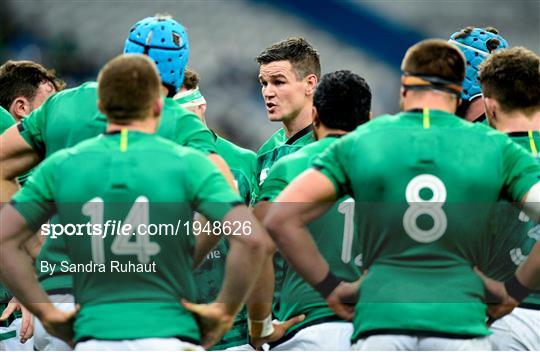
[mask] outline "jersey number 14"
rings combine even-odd
[[[147,228],[149,221],[149,202],[147,198],[143,196],[139,196],[135,201],[123,223],[131,225],[130,235],[114,234],[114,240],[111,246],[111,252],[116,255],[135,255],[140,263],[145,264],[149,263],[152,256],[156,255],[160,252],[160,248],[159,244],[151,242],[148,235],[141,235],[137,230],[141,225]],[[97,224],[104,225],[104,202],[102,198],[96,197],[84,204],[82,208],[82,213],[90,218],[92,225]],[[101,264],[105,264],[104,236],[96,235],[98,236],[92,236],[91,241],[92,259],[94,263]],[[135,232],[135,241],[131,241],[132,237],[132,232]]]

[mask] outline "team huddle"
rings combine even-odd
[[[188,68],[189,43],[185,28],[171,17],[158,15],[138,21],[129,31],[123,54],[111,59],[100,71],[96,81],[68,89],[53,71],[31,61],[8,61],[0,67],[0,222],[0,350],[418,350],[540,350],[540,162],[540,56],[523,47],[511,48],[494,28],[464,28],[446,40],[428,39],[415,44],[403,54],[399,114],[371,115],[372,90],[362,76],[344,69],[322,75],[318,52],[303,38],[291,37],[267,47],[256,58],[268,120],[282,125],[255,153],[238,146],[207,127],[206,106],[198,74]]]

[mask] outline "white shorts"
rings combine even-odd
[[[144,339],[122,340],[117,340],[113,341],[109,340],[90,340],[78,343],[75,348],[75,351],[166,351],[205,351],[201,346],[182,341],[176,338],[146,338]]]
[[[352,346],[352,350],[363,351],[369,351],[373,350],[384,351],[404,351],[408,350],[429,351],[449,350],[462,351],[469,351],[473,350],[477,351],[492,350],[487,337],[464,339],[460,339],[433,337],[421,337],[409,335],[382,335],[373,335],[359,340]]]
[[[22,318],[17,318],[7,327],[0,327],[0,351],[33,351],[33,338],[31,338],[23,344],[20,341],[20,327],[22,322]]]
[[[271,351],[315,351],[319,350],[332,351],[337,351],[350,350],[351,344],[350,340],[353,332],[353,324],[346,322],[328,322],[306,327],[297,332],[292,338],[272,348]]]
[[[540,310],[517,308],[508,315],[494,322],[491,328],[493,334],[489,336],[489,340],[494,350],[540,350]]]
[[[34,348],[38,351],[57,351],[72,350],[72,348],[63,341],[48,334],[38,319],[35,319],[34,340]],[[67,294],[63,294],[61,295],[50,295],[49,299],[53,302],[54,306],[63,311],[71,311],[75,309],[74,299],[73,295]]]

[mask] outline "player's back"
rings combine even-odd
[[[333,273],[346,281],[356,281],[360,276],[362,263],[359,242],[354,224],[354,201],[348,197],[343,197],[326,213],[308,226],[313,239],[322,255],[328,262]],[[306,318],[303,322],[292,327],[289,333],[296,329],[325,321],[339,320],[331,310],[324,299],[290,267],[286,265],[284,271],[284,277],[281,292],[280,304],[277,318],[282,322],[300,314],[305,314]],[[297,151],[282,158],[274,164],[261,188],[260,200],[273,201],[295,178],[310,167],[312,159],[327,148],[338,139],[334,134],[308,145]]]
[[[55,198],[60,224],[103,224],[97,235],[89,236],[87,227],[81,230],[84,235],[55,239],[63,241],[70,260],[65,266],[74,276],[74,290],[76,301],[82,305],[75,324],[76,338],[117,339],[182,336],[183,340],[199,341],[198,328],[192,315],[179,305],[180,298],[194,299],[195,289],[191,271],[192,263],[191,256],[194,240],[187,232],[193,215],[191,205],[197,197],[193,192],[205,192],[201,185],[208,180],[208,173],[199,173],[200,164],[210,164],[202,154],[187,148],[183,148],[157,136],[135,131],[108,134],[91,139],[59,153],[61,157],[55,156]]]
[[[334,145],[316,164],[333,179],[344,179],[339,188],[355,196],[356,204],[356,221],[361,241],[364,263],[369,272],[360,289],[361,299],[357,307],[355,322],[355,336],[377,330],[405,330],[438,332],[462,336],[482,336],[489,333],[485,325],[485,307],[482,303],[483,285],[472,269],[481,252],[481,244],[486,233],[489,206],[498,200],[501,194],[507,193],[518,200],[532,184],[512,183],[511,179],[528,166],[529,159],[520,164],[522,154],[514,153],[518,147],[505,136],[482,125],[468,123],[449,113],[425,110],[382,116],[361,127]],[[509,189],[503,189],[505,184],[513,184]],[[475,158],[471,157],[471,150],[475,150]]]
[[[60,92],[51,97],[39,108],[28,117],[22,120],[20,129],[22,135],[32,148],[43,156],[47,156],[61,149],[71,147],[80,142],[105,132],[107,122],[105,117],[99,110],[97,104],[97,82],[87,82],[77,87]],[[192,112],[179,106],[171,98],[165,98],[161,119],[157,134],[181,145],[188,145],[205,152],[213,152],[215,148],[213,144],[213,139],[210,132]]]

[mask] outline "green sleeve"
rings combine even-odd
[[[64,150],[54,154],[41,163],[26,182],[23,188],[16,193],[12,199],[12,204],[15,208],[27,222],[32,230],[36,230],[54,214],[56,209],[54,200],[55,190],[55,175],[60,163],[68,155]]]
[[[234,207],[244,203],[239,195],[231,188],[222,174],[212,162],[200,152],[194,151],[190,151],[185,156],[184,160],[186,167],[186,189],[188,192],[190,201],[194,206],[196,211],[201,213],[211,220],[222,220],[229,211]]]
[[[175,131],[175,142],[183,146],[187,146],[195,149],[207,154],[216,153],[215,139],[212,133],[199,119],[194,113],[186,113],[182,119],[178,120]]]
[[[9,112],[2,107],[0,107],[0,134],[1,134],[10,127],[15,124],[15,120],[14,119]]]
[[[540,165],[533,155],[504,135],[503,156],[503,170],[506,194],[510,201],[520,202],[533,185],[540,182]]]
[[[270,170],[267,177],[263,183],[260,189],[258,197],[258,201],[274,201],[284,188],[285,189],[290,182],[287,179],[287,164],[284,160],[280,160],[273,165]]]
[[[21,120],[19,128],[21,135],[34,151],[40,155],[45,155],[45,146],[43,137],[45,130],[47,116],[54,105],[55,97],[53,96],[45,101],[40,107],[36,109],[29,115]]]
[[[327,150],[315,157],[312,163],[312,166],[317,169],[327,177],[333,184],[337,194],[337,198],[340,198],[351,193],[350,190],[350,183],[346,168],[346,160],[349,160],[347,153],[349,136],[347,136],[338,141],[334,142]]]

